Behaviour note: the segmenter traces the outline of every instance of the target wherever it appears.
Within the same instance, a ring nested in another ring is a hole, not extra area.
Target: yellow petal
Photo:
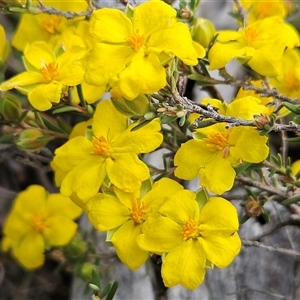
[[[235,146],[230,148],[231,155],[237,159],[241,159],[248,162],[254,163],[258,163],[266,159],[269,153],[269,148],[266,144],[268,137],[259,135],[259,132],[255,128],[243,127],[237,127],[232,130],[230,135],[229,142],[235,141]]]
[[[7,91],[17,87],[21,87],[31,85],[33,84],[45,82],[45,78],[44,77],[41,73],[33,72],[23,72],[12,78],[4,82],[0,85],[1,90],[3,91]]]
[[[105,163],[104,157],[96,156],[91,158],[84,161],[71,170],[66,176],[62,182],[60,192],[65,196],[69,196],[74,193],[84,202],[96,195],[106,176]]]
[[[115,45],[100,43],[96,43],[89,56],[86,68],[86,72],[84,78],[87,83],[96,86],[104,86],[108,84],[110,80],[122,71],[125,67],[129,59],[133,52],[132,48],[122,45]]]
[[[174,162],[175,166],[178,166],[175,170],[175,176],[184,179],[189,180],[195,178],[198,174],[201,166],[206,163],[210,161],[213,157],[213,152],[207,150],[206,144],[201,140],[191,140],[181,145],[181,146],[175,155]]]
[[[103,136],[108,139],[108,143],[114,141],[120,134],[126,130],[128,122],[127,121],[127,117],[119,112],[114,106],[111,101],[107,100],[103,100],[97,105],[96,110],[94,115],[92,127],[94,135],[99,138],[99,137]]]
[[[166,217],[153,217],[149,216],[146,220],[143,225],[142,230],[143,234],[138,237],[138,243],[141,248],[150,252],[161,254],[172,250],[177,247],[184,242],[182,235],[182,226],[179,225],[171,219]]]
[[[141,94],[151,94],[157,91],[162,88],[166,85],[166,73],[164,68],[162,67],[158,57],[155,53],[151,52],[146,56],[141,52],[138,52],[132,59],[130,64],[121,72],[119,76],[118,87],[124,98],[130,100],[134,99]]]
[[[128,266],[131,270],[135,270],[139,268],[143,264],[144,264],[147,259],[149,255],[148,251],[143,250],[138,246],[137,242],[137,238],[141,233],[141,226],[138,226],[131,220],[122,225],[113,235],[111,241],[114,245],[118,256],[122,262]]]
[[[149,38],[149,42],[147,43],[148,51],[155,51],[157,54],[163,51],[169,54],[174,55],[180,58],[185,64],[190,65],[196,65],[198,62],[197,58],[198,56],[196,51],[193,45],[191,35],[187,26],[182,23],[178,22],[173,24],[167,28],[162,30],[155,33]],[[203,55],[201,57],[205,56],[205,51],[203,51]]]
[[[138,154],[141,153],[148,153],[155,150],[162,142],[163,138],[162,134],[160,133],[161,127],[160,122],[156,119],[141,128],[137,130],[131,130],[137,125],[135,124],[131,126],[118,137],[113,144],[113,150],[118,153],[131,152]]]
[[[44,236],[48,239],[51,245],[56,246],[62,246],[67,245],[75,234],[77,229],[77,224],[67,217],[65,216],[57,215],[55,216],[47,219],[47,226],[43,231]]]
[[[223,158],[222,151],[218,151],[210,161],[205,164],[200,170],[200,184],[204,187],[215,193],[220,195],[227,191],[231,189],[233,185],[235,176],[235,171],[232,166],[229,157]]]
[[[116,44],[119,43],[123,43],[133,34],[132,24],[129,18],[122,12],[118,9],[107,8],[103,8],[98,10],[94,10],[92,16],[90,24],[90,30],[91,34],[102,41]]]
[[[24,55],[28,62],[38,70],[39,70],[44,67],[50,63],[54,62],[56,59],[55,55],[49,44],[43,41],[39,42],[36,42],[32,44],[27,46],[24,51]]]
[[[183,188],[178,182],[177,182],[168,178],[163,178],[156,182],[155,182],[152,188],[146,195],[141,198],[141,201],[146,204],[145,205],[147,209],[147,213],[156,213],[160,207],[164,202],[167,196],[174,194],[184,189]]]
[[[40,234],[32,232],[27,235],[22,239],[21,243],[16,246],[13,250],[13,254],[20,263],[22,265],[27,269],[35,269],[42,266],[44,262],[44,242],[42,237]]]
[[[165,286],[172,287],[180,284],[185,287],[192,290],[197,288],[201,284],[204,279],[205,271],[205,266],[206,258],[204,254],[203,249],[198,241],[190,239],[179,247],[167,254],[163,261],[162,268],[162,275]]]
[[[53,161],[58,168],[65,172],[69,171],[74,167],[81,163],[84,160],[92,158],[91,152],[93,151],[93,145],[89,140],[82,136],[78,136],[70,140],[60,147],[55,150],[55,156]]]
[[[119,199],[111,195],[105,194],[98,194],[89,200],[86,204],[86,211],[91,222],[98,230],[103,231],[111,230],[120,226],[127,221],[130,217],[130,213],[129,209],[120,202]]]
[[[146,35],[146,37],[152,33],[160,30],[166,28],[170,24],[173,18],[175,22],[176,11],[169,5],[161,1],[150,1],[139,5],[134,9],[133,20],[132,19],[134,31],[138,30],[140,35]],[[151,16],[151,18],[148,17]]]
[[[48,195],[46,207],[47,207],[48,216],[57,216],[55,215],[65,216],[70,219],[74,219],[79,217],[82,213],[82,209],[72,202],[70,198],[64,196],[58,193],[53,193],[55,194],[50,194]]]
[[[141,186],[141,181],[148,179],[150,175],[148,167],[140,160],[136,154],[130,153],[123,153],[121,154],[114,154],[114,160],[110,159],[111,158],[107,159],[106,164],[107,174],[112,184],[116,185],[118,188],[122,189],[126,192],[133,192]]]
[[[44,111],[49,109],[52,107],[52,103],[59,103],[60,101],[62,90],[62,84],[59,82],[52,82],[48,84],[41,84],[36,87],[31,91],[28,94],[28,98],[31,105],[35,108],[41,111]]]
[[[170,218],[179,224],[184,225],[190,217],[197,220],[199,215],[199,206],[195,199],[196,196],[194,192],[187,190],[181,190],[174,194],[167,197],[166,201],[159,210],[161,214]],[[176,207],[176,209],[173,208]]]
[[[241,248],[241,241],[239,237],[236,233],[229,235],[225,235],[216,231],[212,233],[207,235],[205,238],[201,238],[201,243],[205,253],[205,255],[209,261],[210,261],[219,268],[223,268],[228,266],[232,262],[234,258],[239,252]]]

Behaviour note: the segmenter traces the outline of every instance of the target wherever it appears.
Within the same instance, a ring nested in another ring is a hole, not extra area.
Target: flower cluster
[[[206,266],[213,265],[222,268],[230,264],[241,248],[241,242],[237,233],[238,227],[237,212],[233,205],[221,197],[210,197],[203,207],[196,201],[196,193],[184,189],[181,185],[170,179],[165,178],[156,182],[148,193],[141,196],[138,192],[127,194],[116,188],[115,195],[105,194],[99,194],[88,201],[85,208],[92,224],[101,231],[109,231],[109,239],[113,244],[119,257],[130,269],[134,270],[141,266],[149,256],[149,252],[158,254],[163,256],[162,267],[162,275],[165,285],[169,287],[180,284],[190,289],[194,289],[200,285],[204,278]]]

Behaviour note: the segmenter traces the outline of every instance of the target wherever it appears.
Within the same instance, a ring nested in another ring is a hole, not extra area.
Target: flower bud
[[[20,116],[22,112],[21,104],[18,98],[12,94],[8,93],[4,93],[6,94],[2,97],[0,97],[0,113],[6,121],[13,121],[17,120]]]
[[[17,136],[17,140],[16,143],[18,147],[22,150],[31,152],[38,151],[39,151],[46,146],[45,145],[53,138],[45,135],[40,129],[36,129],[32,128],[33,129],[26,129]]]
[[[192,37],[193,40],[201,45],[206,48],[210,45],[210,43],[214,36],[216,31],[214,26],[212,22],[206,19],[202,18],[198,18],[194,20],[190,29]]]
[[[262,207],[258,198],[254,199],[254,198],[250,196],[245,206],[245,211],[248,216],[253,217],[257,217],[259,216],[264,212],[263,207]]]
[[[82,256],[87,250],[86,244],[84,240],[79,236],[75,236],[71,241],[65,248],[66,255],[71,258],[74,258]]]
[[[87,262],[82,265],[79,271],[79,277],[85,282],[91,282],[93,281],[92,274],[92,270],[95,269],[97,270],[97,266],[94,265],[94,264]],[[95,288],[94,290],[96,290]]]

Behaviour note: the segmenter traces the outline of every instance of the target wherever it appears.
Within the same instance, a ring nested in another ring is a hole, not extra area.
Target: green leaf
[[[34,110],[35,119],[37,123],[41,128],[45,128],[46,127],[42,118],[39,112],[35,111]]]
[[[94,267],[92,270],[92,283],[98,287],[99,287],[99,291],[101,291],[100,277],[96,269]]]
[[[250,219],[250,217],[246,215],[245,215],[241,218],[240,223],[241,224],[243,224]]]
[[[300,115],[300,109],[296,106],[295,105],[288,102],[284,102],[283,104],[286,108],[292,112],[297,115]]]
[[[152,188],[153,182],[152,183],[152,179],[150,176],[150,178],[142,182],[141,188],[140,191],[140,197],[142,197],[149,192]]]
[[[176,120],[177,118],[177,116],[165,116],[161,118],[161,123],[163,124],[167,124],[172,122]]]
[[[51,122],[45,118],[42,118],[46,128],[47,128],[52,131],[62,133],[66,133],[66,132]]]
[[[118,281],[114,281],[110,290],[106,297],[106,300],[111,300],[113,299],[118,288]]]
[[[61,107],[53,109],[52,112],[54,114],[66,112],[80,112],[80,110],[75,107],[71,106],[61,106]]]
[[[299,143],[300,141],[300,137],[295,137],[293,138],[287,138],[286,141],[292,143]]]
[[[292,197],[285,200],[280,203],[285,206],[291,205],[291,204],[300,202],[300,196],[299,194],[297,195]]]
[[[101,295],[99,295],[101,299],[102,299],[107,295],[110,290],[112,286],[112,283],[108,283],[103,289],[100,294]]]
[[[57,122],[60,128],[65,132],[69,134],[70,134],[73,129],[73,127],[67,122],[62,118],[61,117],[57,117]]]

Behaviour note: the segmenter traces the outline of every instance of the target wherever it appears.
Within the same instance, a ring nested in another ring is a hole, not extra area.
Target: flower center
[[[132,48],[136,51],[139,51],[144,45],[144,43],[145,41],[143,36],[139,35],[139,30],[137,29],[135,34],[133,35],[128,39],[126,41],[130,46]]]
[[[59,73],[58,70],[58,66],[56,62],[51,62],[53,63],[46,64],[45,67],[41,68],[40,71],[46,80],[49,81],[53,80]]]
[[[40,23],[40,27],[44,29],[47,33],[54,34],[60,22],[60,18],[58,16],[54,15],[50,16],[48,16],[43,20]]]
[[[182,234],[184,240],[186,240],[190,238],[194,238],[194,239],[200,236],[200,233],[199,228],[197,222],[190,217],[187,221],[183,227]]]
[[[212,150],[215,151],[222,151],[223,153],[223,158],[227,158],[230,153],[230,146],[228,142],[228,139],[230,134],[230,130],[226,130],[228,131],[220,132],[215,132],[209,135],[208,137],[202,139],[207,143],[207,147]]]
[[[298,78],[295,75],[293,71],[294,70],[288,70],[284,75],[284,84],[289,90],[294,91],[298,90],[300,87],[300,82]]]
[[[142,201],[141,203],[139,199],[137,199],[134,204],[133,203],[131,215],[133,220],[136,224],[140,224],[144,221],[143,218],[146,212],[146,207]]]
[[[250,46],[252,45],[252,43],[256,41],[258,37],[258,32],[253,28],[249,27],[244,30],[244,38],[246,43]]]
[[[39,233],[43,231],[48,225],[45,220],[46,218],[47,217],[43,214],[39,212],[35,212],[31,217],[30,220],[32,229],[37,232]]]
[[[110,157],[112,153],[112,151],[111,147],[108,142],[104,136],[102,136],[99,138],[98,138],[94,136],[92,139],[92,143],[94,148],[92,152],[90,153],[95,154],[99,154],[107,158],[108,157]]]

